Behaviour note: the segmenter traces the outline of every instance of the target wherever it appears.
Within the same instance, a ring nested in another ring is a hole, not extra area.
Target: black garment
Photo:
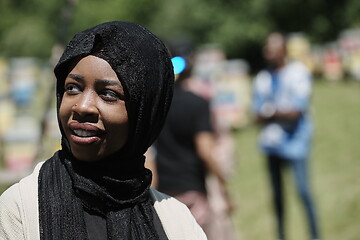
[[[77,160],[72,156],[70,146],[66,138],[59,118],[59,125],[62,135],[62,151],[57,152],[53,157],[44,163],[39,173],[39,212],[40,238],[45,240],[54,239],[86,239],[96,237],[97,233],[88,229],[95,222],[99,220],[98,215],[106,220],[106,234],[108,239],[164,239],[158,225],[153,224],[158,222],[154,217],[154,212],[149,190],[151,179],[151,172],[144,168],[144,153],[158,135],[161,129],[171,102],[173,87],[173,70],[169,54],[163,43],[155,36],[144,28],[136,24],[124,22],[110,22],[99,25],[76,34],[67,47],[54,70],[57,80],[57,106],[58,114],[64,92],[64,82],[67,75],[81,58],[90,55],[99,57],[107,61],[116,73],[124,88],[126,108],[129,120],[129,133],[127,143],[117,152],[96,162],[82,162]],[[104,229],[102,225],[99,230],[101,234]]]
[[[184,193],[182,192],[193,190],[202,192],[206,192],[205,187],[205,165],[196,152],[195,143],[194,139],[196,134],[203,131],[208,132],[212,131],[210,120],[210,116],[209,103],[202,98],[184,90],[177,86],[174,91],[174,95],[171,107],[163,129],[158,138],[155,145],[157,154],[156,158],[157,168],[159,179],[159,190],[166,193],[173,194]]]
[[[106,223],[106,219],[103,217],[95,213],[89,213],[85,208],[84,215],[85,221],[88,234],[89,240],[99,240],[108,239],[107,234]],[[156,231],[159,236],[159,239],[167,240],[168,239],[164,230],[162,226],[161,220],[157,214],[155,209],[153,209],[153,220],[154,226]]]
[[[159,237],[164,236],[161,224],[156,226],[154,223],[160,224],[154,216],[155,212],[152,201],[149,194],[149,187],[151,180],[151,172],[143,167],[144,173],[139,173],[123,179],[114,179],[105,175],[101,175],[95,178],[90,175],[95,172],[103,173],[101,167],[97,164],[81,162],[74,160],[70,161],[71,156],[69,156],[63,151],[59,151],[50,159],[45,162],[40,170],[39,179],[39,205],[40,233],[42,239],[83,239],[168,239]],[[107,220],[99,226],[97,231],[91,228],[96,222],[101,223],[103,218]],[[99,234],[103,234],[105,229],[106,233],[102,238],[97,238]],[[79,175],[77,167],[81,167],[82,171]],[[108,238],[104,238],[107,234]]]
[[[104,240],[108,239],[106,225],[106,219],[96,214],[92,214],[88,213],[85,209],[84,214],[84,218],[88,235],[89,240]]]
[[[106,223],[106,219],[100,216],[96,215],[91,215],[86,211],[84,211],[85,220],[87,227],[88,232],[89,240],[101,240],[108,239],[107,236]],[[160,219],[155,210],[153,212],[153,220],[156,231],[159,236],[160,239],[168,239],[164,230]]]

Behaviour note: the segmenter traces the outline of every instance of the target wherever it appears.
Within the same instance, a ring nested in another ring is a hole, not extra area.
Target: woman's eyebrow
[[[72,73],[68,74],[68,77],[71,78],[76,81],[82,83],[84,82],[84,77],[80,75],[76,74],[70,74]]]
[[[121,83],[119,82],[121,81],[116,80],[100,79],[95,79],[95,84],[100,84],[106,86],[118,86],[122,87]]]

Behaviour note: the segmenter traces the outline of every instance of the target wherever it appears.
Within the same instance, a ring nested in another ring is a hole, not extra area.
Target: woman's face
[[[60,107],[60,120],[66,136],[70,144],[72,154],[79,160],[84,161],[97,161],[115,152],[123,147],[128,137],[128,116],[124,99],[124,90],[116,74],[109,64],[106,60],[90,55],[80,60],[68,75],[65,81],[64,88],[64,93]]]

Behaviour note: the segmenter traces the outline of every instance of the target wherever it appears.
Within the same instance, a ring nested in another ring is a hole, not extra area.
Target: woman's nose
[[[96,103],[96,98],[95,93],[90,91],[88,92],[84,91],[79,97],[78,100],[74,106],[73,107],[73,111],[80,115],[81,116],[97,115],[98,113],[98,109]]]

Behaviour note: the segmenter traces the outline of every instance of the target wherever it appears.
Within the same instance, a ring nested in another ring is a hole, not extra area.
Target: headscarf
[[[128,155],[142,155],[152,143],[158,135],[165,120],[167,112],[169,108],[172,96],[173,77],[173,70],[170,58],[167,50],[163,43],[154,35],[142,26],[133,23],[123,22],[111,22],[101,24],[92,28],[82,31],[75,35],[68,45],[54,70],[57,80],[57,102],[59,108],[64,91],[64,81],[71,69],[81,58],[91,54],[106,60],[111,66],[118,76],[125,91],[125,103],[129,118],[130,128],[127,144],[124,148]]]
[[[107,61],[116,73],[124,89],[126,108],[129,120],[129,134],[126,143],[120,150],[109,156],[96,162],[84,162],[76,160],[71,153],[70,146],[66,138],[59,118],[59,125],[62,135],[62,150],[58,152],[41,167],[39,178],[39,211],[41,239],[87,239],[86,226],[84,218],[84,210],[88,212],[98,214],[106,219],[107,233],[109,239],[159,239],[152,221],[153,214],[152,205],[149,193],[149,188],[151,181],[151,172],[144,168],[144,159],[143,155],[159,134],[163,125],[170,105],[173,91],[173,69],[167,49],[161,41],[156,36],[140,25],[126,22],[115,21],[101,24],[78,33],[73,38],[69,43],[54,70],[57,80],[57,85],[56,89],[58,114],[64,92],[64,82],[68,74],[80,59],[91,54]]]

